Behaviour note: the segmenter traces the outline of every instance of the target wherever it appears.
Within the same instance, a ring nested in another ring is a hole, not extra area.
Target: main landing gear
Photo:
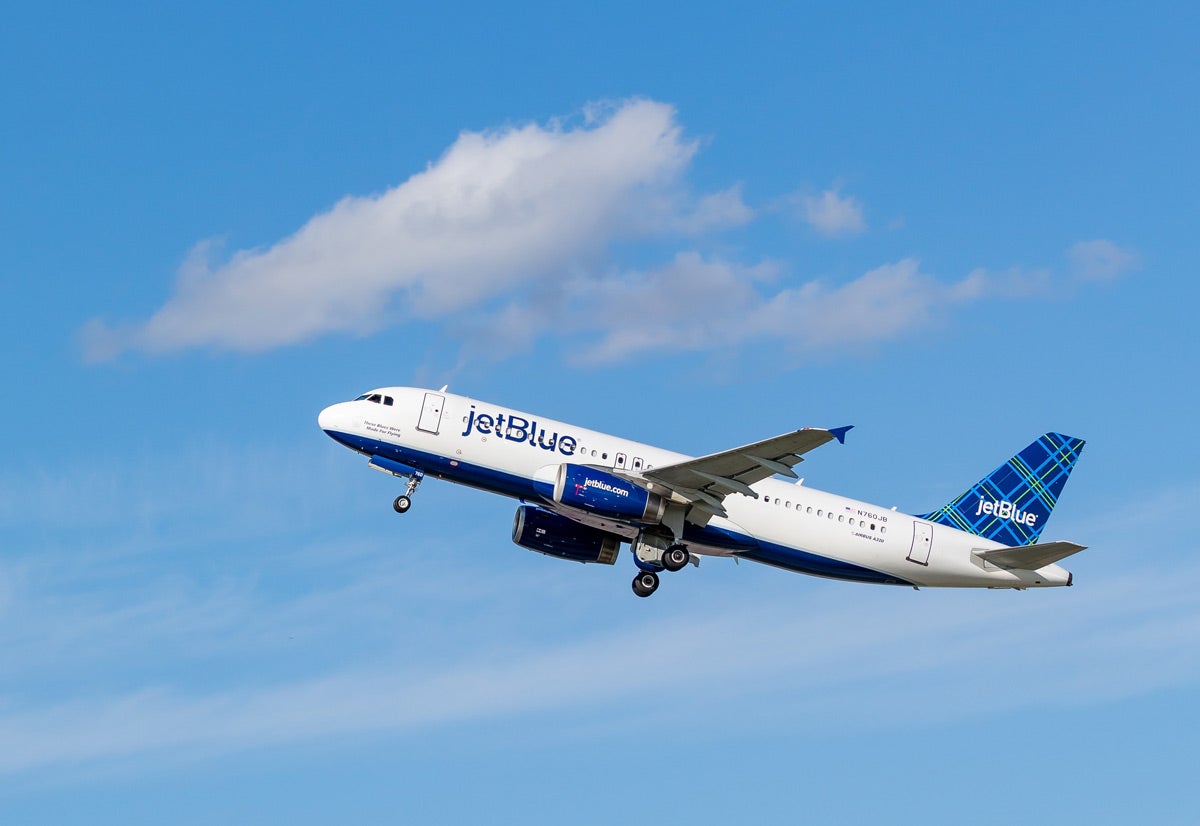
[[[642,535],[633,544],[635,560],[639,570],[632,583],[633,592],[639,597],[648,597],[658,589],[660,582],[658,571],[663,570],[674,572],[681,570],[693,559],[685,544],[673,543],[663,548],[666,543],[661,537]]]
[[[418,471],[408,478],[406,493],[396,498],[393,503],[393,508],[397,513],[402,514],[406,513],[410,508],[412,503],[411,498],[419,486],[424,476],[422,472]]]

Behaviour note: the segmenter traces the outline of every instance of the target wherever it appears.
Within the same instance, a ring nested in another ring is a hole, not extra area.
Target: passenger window
[[[636,470],[641,469],[642,465],[642,459],[635,457],[633,460],[633,468]]]
[[[870,530],[874,531],[876,528],[876,526],[873,522],[870,526]]]
[[[818,508],[816,516],[821,517],[823,514],[823,510]]]
[[[831,510],[831,512],[828,512],[828,517],[831,521],[834,517],[834,514]]]
[[[885,526],[881,526],[880,531],[880,533],[886,533],[886,528]]]
[[[813,508],[810,506],[807,507],[807,512],[808,514],[812,514],[813,512]]]
[[[785,502],[785,507],[789,510],[792,506],[792,502],[791,504],[790,500]]]
[[[838,517],[838,521],[841,522],[845,521],[844,520],[844,516],[843,515],[839,515]]]
[[[601,458],[605,460],[607,460],[607,456],[608,456],[607,452],[603,452],[601,455]]]

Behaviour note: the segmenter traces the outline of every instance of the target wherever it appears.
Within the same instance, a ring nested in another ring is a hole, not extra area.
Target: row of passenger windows
[[[376,393],[374,394],[363,394],[356,398],[355,401],[360,401],[364,400],[375,403],[380,403],[387,406],[393,406],[394,402],[393,397]]]
[[[654,466],[646,463],[643,467],[643,460],[639,457],[628,458],[626,454],[622,453],[617,453],[614,458],[614,469],[648,470]],[[605,451],[599,451],[581,446],[577,451],[577,456],[584,457],[600,458],[604,462],[608,462],[609,454]]]
[[[796,502],[794,508],[796,512],[827,518],[831,520],[835,519],[840,523],[848,524],[853,527],[868,528],[872,531],[878,530],[881,534],[886,533],[886,526],[878,526],[874,523],[843,514],[836,514],[832,511],[826,511],[820,508],[815,509],[811,506],[804,507],[802,503]],[[764,497],[765,504],[781,505],[787,509],[793,509],[793,504],[790,500],[786,501],[778,497]]]

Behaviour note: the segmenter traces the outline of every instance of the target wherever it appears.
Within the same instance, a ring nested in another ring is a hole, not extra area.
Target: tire
[[[396,512],[402,514],[407,512],[411,506],[411,499],[406,495],[401,495],[394,500],[393,507]]]
[[[662,564],[665,569],[672,572],[676,572],[683,569],[687,565],[690,560],[690,554],[684,546],[676,544],[669,547],[662,557]]]
[[[650,572],[639,572],[633,581],[632,586],[634,593],[640,597],[648,597],[656,591],[659,585],[659,579],[656,573]]]

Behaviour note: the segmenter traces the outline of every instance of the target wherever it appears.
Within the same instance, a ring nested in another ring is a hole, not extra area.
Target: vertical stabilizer
[[[921,518],[972,533],[1011,546],[1029,545],[1036,543],[1049,516],[1085,443],[1080,439],[1056,433],[1046,433],[951,502]]]

